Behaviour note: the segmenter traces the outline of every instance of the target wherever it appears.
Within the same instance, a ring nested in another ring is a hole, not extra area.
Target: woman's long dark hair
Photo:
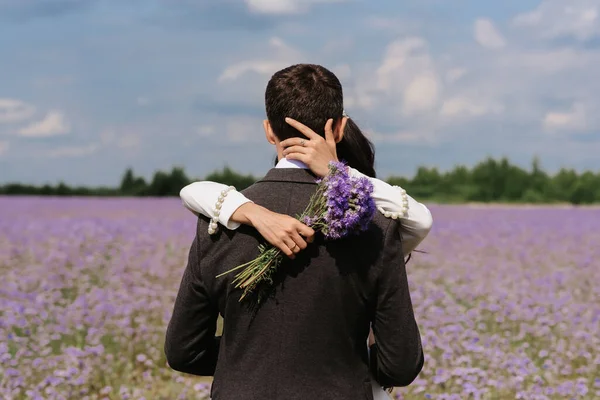
[[[337,153],[338,159],[345,161],[351,167],[370,177],[376,178],[376,174],[374,165],[375,161],[375,150],[373,144],[363,133],[352,119],[348,118],[343,137],[341,141],[337,144]]]
[[[367,138],[352,119],[348,118],[344,133],[343,139],[337,145],[337,155],[339,160],[344,160],[351,167],[372,178],[376,178],[376,174],[374,165],[375,159],[375,151],[373,143]],[[409,253],[405,262],[406,265],[411,259],[413,253]],[[426,253],[418,250],[414,250],[415,252]]]

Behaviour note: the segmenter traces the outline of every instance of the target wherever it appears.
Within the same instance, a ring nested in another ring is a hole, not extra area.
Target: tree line
[[[600,172],[585,171],[580,173],[574,170],[564,168],[552,175],[543,171],[537,158],[532,163],[531,168],[527,170],[512,164],[505,158],[498,160],[489,158],[470,168],[460,165],[447,172],[442,172],[434,167],[419,167],[412,178],[392,176],[387,179],[388,183],[405,188],[411,195],[419,200],[450,203],[473,202],[555,203],[588,204],[600,203]],[[16,183],[11,183],[0,187],[0,195],[102,196],[177,196],[181,188],[195,180],[189,178],[183,168],[175,167],[169,172],[157,171],[149,181],[135,174],[131,168],[126,170],[118,187],[72,187],[61,182],[56,185],[35,186]],[[235,186],[239,190],[246,188],[259,179],[255,176],[241,174],[227,167],[206,176],[202,179]]]

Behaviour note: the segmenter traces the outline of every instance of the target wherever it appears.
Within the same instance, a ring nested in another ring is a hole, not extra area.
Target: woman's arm
[[[401,219],[400,229],[402,240],[402,246],[404,254],[407,255],[414,250],[423,241],[430,231],[433,223],[432,215],[427,207],[417,201],[407,194],[405,190],[397,186],[393,186],[381,180],[374,178],[368,178],[374,187],[372,195],[376,203],[378,210],[388,218]],[[365,175],[350,167],[351,176],[364,177]]]
[[[276,213],[256,204],[234,189],[222,184],[208,181],[195,182],[183,188],[180,192],[180,196],[185,207],[196,215],[200,214],[210,218],[231,230],[236,229],[242,224],[254,227],[266,241],[279,249],[286,255],[292,258],[301,250],[306,248],[308,243],[312,242],[314,235],[314,230],[292,217],[287,215]],[[209,233],[212,234],[217,225],[212,222],[209,226]]]
[[[234,190],[229,191],[224,197],[220,211],[216,207],[217,201],[227,186],[216,182],[205,181],[201,182],[195,182],[183,188],[180,193],[183,204],[189,210],[196,214],[200,214],[213,219],[218,211],[218,223],[230,230],[236,229],[242,224],[253,226],[258,229],[257,225],[267,220],[269,221],[268,226],[275,225],[282,225],[281,229],[287,228],[293,221],[286,219],[280,220],[275,217],[276,214],[254,204],[241,193]],[[432,225],[432,217],[427,207],[413,199],[402,189],[375,178],[369,178],[374,187],[373,197],[379,210],[387,217],[401,219],[402,246],[404,254],[408,254],[416,248],[428,234]],[[270,243],[275,245],[271,240],[275,241],[277,237],[276,232],[269,232],[266,225],[263,230],[259,231]],[[358,171],[350,169],[352,176],[365,176]]]
[[[242,221],[237,221],[231,217],[239,207],[251,201],[242,194],[234,190],[230,190],[225,194],[220,211],[216,207],[219,198],[228,187],[227,185],[209,181],[193,182],[185,187],[180,191],[180,197],[184,206],[189,210],[197,215],[200,214],[212,219],[218,214],[218,222],[222,225],[231,230],[237,229],[241,224]]]

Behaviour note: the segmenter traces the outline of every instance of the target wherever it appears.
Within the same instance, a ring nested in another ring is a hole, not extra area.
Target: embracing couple
[[[165,350],[170,368],[186,373],[214,377],[210,397],[215,400],[313,400],[389,399],[385,388],[409,385],[421,371],[424,359],[419,330],[414,316],[404,260],[428,234],[432,223],[430,211],[404,191],[375,178],[373,146],[344,111],[342,85],[333,73],[318,65],[301,64],[286,68],[274,74],[267,85],[265,98],[267,119],[263,122],[266,139],[276,148],[278,163],[262,179],[242,192],[213,182],[195,182],[180,191],[184,205],[198,216],[197,229],[167,332]],[[337,240],[327,240],[293,217],[303,211],[317,187],[316,181],[328,173],[329,162],[339,160],[346,162],[351,176],[368,177],[374,188],[372,195],[378,210],[367,230],[358,235]],[[240,290],[233,287],[231,275],[217,276],[256,257],[258,245],[267,241],[287,255],[274,281],[275,293],[252,311],[240,298]],[[218,315],[223,317],[223,334],[216,337]]]

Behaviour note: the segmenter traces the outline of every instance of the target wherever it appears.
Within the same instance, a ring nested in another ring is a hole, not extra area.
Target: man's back
[[[241,292],[230,285],[235,273],[219,278],[215,276],[258,256],[257,246],[263,241],[254,229],[244,227],[235,232],[223,231],[215,237],[207,235],[208,220],[199,219],[197,239],[190,255],[190,264],[184,277],[167,337],[166,352],[172,367],[185,372],[214,376],[212,399],[372,399],[366,342],[370,325],[373,321],[379,348],[370,363],[376,363],[374,370],[383,384],[400,385],[411,383],[422,366],[422,351],[410,301],[396,222],[377,214],[369,230],[361,235],[336,241],[317,240],[293,259],[284,261],[277,276],[274,294],[256,310],[249,309],[246,302],[238,302]],[[299,169],[272,169],[264,179],[247,189],[244,194],[256,203],[276,212],[296,216],[304,210],[316,188],[315,179],[308,171]],[[214,322],[219,312],[224,318],[223,336],[219,339],[214,338]]]

